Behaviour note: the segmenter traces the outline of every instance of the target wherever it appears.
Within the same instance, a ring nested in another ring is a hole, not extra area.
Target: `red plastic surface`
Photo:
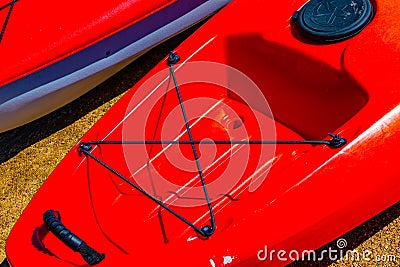
[[[225,114],[224,104],[239,114],[238,129],[245,128],[250,139],[260,139],[260,128],[255,119],[260,117],[266,125],[275,123],[277,139],[325,138],[328,131],[341,134],[349,143],[341,149],[332,149],[326,146],[276,146],[274,157],[263,153],[261,166],[256,164],[261,147],[249,147],[250,160],[244,163],[246,168],[235,188],[228,192],[235,201],[225,197],[213,200],[217,227],[210,239],[201,239],[195,232],[166,211],[160,211],[156,204],[129,187],[96,163],[78,154],[78,145],[74,147],[45,183],[23,214],[8,239],[7,254],[13,266],[25,266],[31,261],[39,262],[43,266],[70,266],[83,263],[81,258],[50,235],[45,240],[45,245],[63,260],[40,253],[31,245],[30,238],[34,229],[42,224],[41,216],[46,209],[59,209],[66,225],[99,251],[106,253],[106,258],[99,266],[232,266],[284,265],[289,261],[260,262],[256,254],[267,245],[269,250],[301,251],[315,249],[340,236],[400,200],[398,158],[400,131],[400,25],[393,22],[399,17],[400,10],[397,4],[388,0],[378,0],[375,18],[360,34],[343,42],[326,45],[313,44],[301,38],[289,22],[290,15],[305,1],[282,1],[277,2],[237,0],[231,3],[176,49],[183,61],[211,61],[233,65],[255,81],[270,104],[275,121],[259,107],[256,101],[247,105],[220,86],[189,84],[181,87],[184,100],[206,97],[221,101],[210,114],[210,119],[203,119],[193,126],[193,133],[198,138],[224,139],[229,128],[219,114]],[[165,85],[166,72],[159,79],[161,86],[152,96],[149,91],[137,91],[154,75],[166,67],[165,61],[157,66],[140,82],[136,85],[83,137],[81,141],[121,139],[126,126],[137,134],[143,130],[142,124],[147,121],[145,138],[161,138],[156,125]],[[164,153],[152,161],[152,169],[145,169],[131,177],[130,165],[147,163],[146,154],[135,152],[121,146],[101,146],[92,152],[131,179],[142,177],[145,182],[157,171],[178,184],[184,184],[197,175],[194,169],[183,171],[172,164]],[[209,221],[206,204],[201,202],[197,207],[172,207],[201,227]],[[251,175],[263,177],[268,161],[273,164],[262,185],[253,193],[248,190]],[[172,90],[168,94],[161,122],[166,121],[177,105],[176,96]],[[225,167],[223,163],[216,168],[205,171],[207,182],[214,181]],[[220,159],[231,146],[222,146],[204,155],[214,155]],[[137,105],[149,95],[159,100],[156,105]],[[161,150],[160,146],[141,146],[152,157]],[[189,149],[181,145],[180,149],[187,159],[193,160]],[[188,74],[183,69],[177,72],[177,81],[183,81]],[[157,193],[165,198],[166,188],[155,183]],[[205,71],[199,74],[209,78],[213,74]],[[122,124],[123,118],[133,110],[132,115]],[[18,252],[24,247],[24,258]],[[176,121],[182,121],[177,112]],[[177,130],[184,131],[181,123]],[[230,121],[237,121],[238,117],[232,117]],[[198,185],[197,179],[190,186]],[[161,227],[159,211],[163,222]]]
[[[9,18],[0,46],[2,58],[0,62],[0,86],[4,85],[60,60],[105,38],[120,30],[125,28],[157,11],[164,6],[171,4],[175,0],[157,0],[147,1],[143,0],[105,1],[79,1],[75,0],[59,2],[45,0],[40,2],[19,0],[15,3]],[[0,30],[2,30],[9,7],[0,11]],[[13,1],[1,1],[0,6],[7,3]]]

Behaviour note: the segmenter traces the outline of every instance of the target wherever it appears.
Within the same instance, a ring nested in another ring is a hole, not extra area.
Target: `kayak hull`
[[[25,124],[51,112],[84,94],[120,70],[146,51],[163,41],[184,30],[220,9],[228,1],[197,1],[188,6],[183,0],[166,7],[123,30],[112,35],[70,56],[22,77],[0,87],[0,114],[3,119],[0,128],[0,133]]]

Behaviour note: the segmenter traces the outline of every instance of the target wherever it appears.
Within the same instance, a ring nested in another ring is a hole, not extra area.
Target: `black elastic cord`
[[[209,236],[213,234],[215,230],[215,220],[212,207],[207,188],[205,182],[202,169],[200,163],[198,155],[193,138],[183,102],[173,67],[180,59],[174,51],[169,53],[168,63],[171,77],[172,77],[179,102],[184,120],[187,133],[189,137],[192,150],[195,160],[200,179],[208,207],[209,209],[211,225],[207,225],[202,228],[203,236]]]
[[[202,229],[199,228],[182,216],[166,205],[161,201],[145,191],[144,189],[134,183],[107,164],[89,152],[92,148],[90,144],[86,143],[81,143],[79,147],[79,151],[88,157],[92,158],[94,160],[99,164],[121,179],[128,184],[150,199],[169,212],[183,222],[195,230],[195,231],[204,236],[206,237],[209,236],[205,234]]]
[[[94,145],[172,145],[170,144],[179,145],[197,144],[222,145],[274,145],[272,144],[281,145],[301,145],[305,144],[316,145],[327,145],[333,148],[339,148],[346,144],[347,140],[341,137],[337,134],[327,133],[332,138],[329,140],[189,140],[129,140],[124,141],[120,140],[94,141],[88,142],[85,144]]]
[[[278,144],[285,145],[289,144],[294,145],[301,145],[305,144],[316,145],[327,145],[333,148],[339,148],[343,146],[347,143],[346,139],[341,137],[337,134],[327,134],[332,138],[329,140],[194,140],[191,131],[177,81],[173,67],[179,60],[179,57],[174,52],[170,52],[168,63],[170,71],[170,74],[174,82],[175,88],[182,112],[187,132],[190,140],[142,140],[120,141],[116,140],[104,141],[93,141],[81,143],[79,147],[80,152],[94,160],[131,186],[149,198],[163,208],[172,214],[180,220],[192,228],[198,233],[205,237],[211,236],[215,230],[215,218],[205,182],[202,170],[195,145],[198,144],[219,144],[232,145],[236,144],[247,145],[269,145]],[[162,201],[146,192],[144,189],[134,183],[91,153],[92,145],[158,145],[162,144],[180,144],[191,145],[197,168],[210,214],[211,224],[200,228],[195,225],[166,205]]]
[[[302,144],[323,145],[327,145],[333,148],[338,148],[346,144],[346,139],[342,138],[338,135],[328,134],[333,138],[330,140],[289,140],[283,141],[261,140],[201,140],[203,141],[195,140],[165,140],[121,141],[93,141],[81,143],[79,147],[79,151],[94,160],[128,184],[155,202],[160,206],[169,212],[199,233],[200,234],[206,237],[210,236],[214,231],[215,228],[209,229],[213,231],[208,233],[208,229],[201,229],[196,226],[170,208],[161,201],[148,193],[143,189],[134,183],[91,153],[92,145],[143,145],[166,144],[184,144],[188,145],[201,144],[241,144],[245,145],[247,144],[251,145],[274,144],[293,144],[297,145]],[[210,199],[207,193],[205,200],[210,204]],[[214,217],[211,209],[211,213],[212,223],[213,223]],[[204,179],[202,179],[202,183],[204,183]],[[215,226],[215,222],[211,227]]]
[[[2,41],[4,34],[10,18],[13,8],[15,4],[18,0],[14,0],[9,3],[8,3],[0,8],[0,10],[1,10],[9,6],[11,7],[9,9],[7,15],[0,34],[0,42]]]
[[[0,7],[0,11],[1,11],[6,8],[16,3],[18,0],[13,0],[15,1],[12,1],[8,3],[7,3]]]

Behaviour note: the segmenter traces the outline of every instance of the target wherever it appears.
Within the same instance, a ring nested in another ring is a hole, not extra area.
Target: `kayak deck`
[[[299,35],[290,26],[288,19],[302,4],[285,1],[278,3],[283,12],[277,12],[265,7],[265,1],[255,1],[259,5],[251,6],[243,0],[234,2],[208,22],[194,35],[176,49],[183,63],[175,67],[176,76],[192,133],[196,140],[283,140],[328,139],[328,132],[338,133],[349,142],[338,150],[325,145],[223,145],[196,144],[216,222],[215,232],[207,239],[106,168],[80,150],[80,144],[96,141],[190,140],[177,96],[165,61],[161,63],[119,101],[82,139],[71,151],[48,179],[17,223],[7,243],[7,252],[12,264],[23,266],[25,261],[14,253],[23,243],[29,259],[34,258],[46,265],[70,266],[74,264],[84,264],[81,258],[63,245],[51,233],[42,240],[59,259],[38,252],[29,242],[34,228],[43,224],[42,215],[47,209],[59,210],[65,223],[106,256],[102,264],[106,266],[123,266],[131,263],[170,266],[220,266],[229,265],[252,266],[267,264],[257,259],[257,252],[267,245],[270,250],[306,250],[315,249],[336,238],[398,201],[400,197],[397,161],[391,156],[399,147],[400,112],[399,103],[400,96],[398,71],[400,59],[398,40],[388,38],[400,30],[394,26],[385,32],[380,31],[393,18],[391,1],[382,0],[377,2],[380,8],[373,21],[357,36],[342,42],[326,45],[313,43]],[[99,144],[89,149],[90,153],[176,211],[198,227],[210,225],[210,213],[193,156],[193,149],[187,144]],[[224,68],[218,71],[212,67],[228,63],[256,82],[261,93],[254,98],[245,95],[249,86],[239,86],[239,91],[232,92],[232,82],[238,80]],[[247,14],[242,21],[233,20],[238,14]],[[271,111],[261,102],[264,97],[270,105]],[[283,265],[279,260],[270,264]],[[227,190],[224,185],[234,185]]]

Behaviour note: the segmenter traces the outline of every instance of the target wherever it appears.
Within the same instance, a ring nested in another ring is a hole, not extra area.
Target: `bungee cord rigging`
[[[154,140],[154,135],[152,140],[95,140],[87,142],[82,142],[79,146],[79,152],[92,159],[138,191],[153,201],[162,208],[166,210],[190,227],[199,234],[206,238],[212,235],[216,228],[216,224],[213,209],[204,178],[203,172],[195,145],[199,144],[216,145],[302,145],[306,144],[313,145],[326,145],[332,148],[339,148],[343,146],[347,143],[346,139],[334,134],[328,133],[331,138],[330,140],[197,140],[193,138],[190,125],[187,117],[185,108],[173,66],[180,60],[179,56],[174,52],[170,52],[167,61],[170,73],[170,79],[172,78],[184,121],[186,130],[189,140]],[[152,195],[138,185],[134,183],[115,169],[91,153],[92,148],[99,145],[190,145],[192,150],[204,195],[205,200],[209,211],[210,219],[210,223],[202,227],[197,226],[171,208],[158,198]],[[161,111],[165,102],[165,97],[163,100]],[[161,120],[159,115],[158,120]]]

